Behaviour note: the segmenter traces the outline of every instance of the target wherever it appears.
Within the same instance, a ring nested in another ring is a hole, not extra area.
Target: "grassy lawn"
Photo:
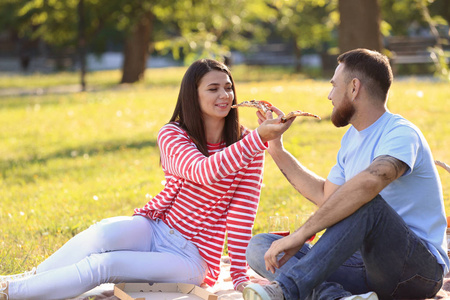
[[[0,273],[4,274],[26,270],[38,264],[75,234],[101,219],[119,215],[131,215],[135,207],[140,207],[161,190],[164,177],[159,165],[159,153],[156,143],[158,129],[167,122],[172,113],[184,68],[148,69],[145,82],[131,86],[116,86],[121,76],[118,71],[96,72],[88,75],[88,84],[95,87],[89,93],[49,93],[4,97],[0,98]],[[285,111],[299,109],[322,115],[322,122],[308,117],[298,120],[284,136],[285,146],[305,165],[325,178],[335,161],[341,138],[346,129],[336,129],[330,122],[331,103],[326,99],[331,87],[327,80],[315,81],[291,74],[279,68],[262,69],[238,67],[234,70],[239,100],[260,99],[271,101]],[[401,114],[421,128],[430,145],[436,159],[450,163],[450,89],[447,83],[417,81],[413,79],[395,82],[390,95],[389,108],[392,112]],[[268,216],[276,213],[294,218],[295,214],[314,211],[314,206],[294,191],[276,167],[271,158],[267,155],[263,190],[254,232],[266,231]],[[75,85],[78,81],[78,74],[64,73],[50,75],[0,76],[0,89],[22,88],[48,88],[64,85]],[[450,213],[450,174],[439,168],[447,213]],[[255,111],[242,109],[240,114],[242,123],[253,130],[257,125]]]

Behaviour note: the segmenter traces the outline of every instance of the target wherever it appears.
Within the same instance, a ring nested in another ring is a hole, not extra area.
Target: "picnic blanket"
[[[221,272],[218,281],[215,286],[207,289],[209,291],[218,295],[219,300],[242,300],[242,294],[234,290],[231,280],[230,273],[230,265],[228,257],[222,257],[221,264]],[[69,299],[67,300],[120,300],[113,295],[113,290],[114,284],[104,284],[75,298]],[[445,277],[443,286],[437,295],[431,299],[450,300],[450,273]],[[248,270],[248,274],[252,282],[263,284],[267,284],[270,282],[266,279],[261,277],[252,270]],[[430,298],[425,300],[431,300]]]

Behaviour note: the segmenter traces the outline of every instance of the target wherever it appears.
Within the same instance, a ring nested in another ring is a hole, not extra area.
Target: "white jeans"
[[[177,230],[169,228],[164,222],[151,220],[140,216],[132,217],[116,217],[103,220],[93,225],[70,240],[51,256],[37,267],[37,274],[29,278],[9,283],[9,299],[63,299],[77,296],[103,283],[136,282],[175,282],[190,283],[200,285],[206,275],[207,265],[200,255],[196,246],[184,238]]]

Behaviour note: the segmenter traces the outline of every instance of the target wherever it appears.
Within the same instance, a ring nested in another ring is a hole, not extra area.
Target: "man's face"
[[[337,66],[333,77],[330,81],[333,87],[328,96],[328,99],[331,100],[334,107],[332,112],[331,119],[332,123],[337,127],[342,127],[347,126],[350,122],[355,113],[355,109],[350,95],[350,82],[347,82],[344,65],[342,63]]]

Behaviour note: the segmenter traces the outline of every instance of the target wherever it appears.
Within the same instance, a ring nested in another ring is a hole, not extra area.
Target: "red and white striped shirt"
[[[209,157],[205,157],[198,149],[189,137],[187,133],[172,122],[163,126],[158,135],[158,143],[161,154],[161,163],[166,179],[165,188],[142,208],[135,210],[135,214],[145,216],[152,219],[161,219],[170,227],[176,229],[188,240],[194,243],[198,248],[200,254],[208,265],[208,273],[204,281],[212,286],[216,281],[220,272],[220,261],[225,240],[225,231],[228,235],[228,250],[231,261],[230,271],[235,289],[240,282],[248,281],[245,251],[250,239],[259,201],[264,161],[264,151],[267,147],[261,140],[256,130],[246,134],[244,138],[226,148],[224,143],[218,144],[208,144]]]

